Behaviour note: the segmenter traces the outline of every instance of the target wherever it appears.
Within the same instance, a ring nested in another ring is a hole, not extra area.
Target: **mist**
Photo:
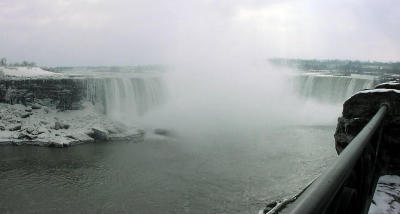
[[[294,91],[294,79],[298,72],[290,69],[273,67],[266,62],[255,64],[248,64],[242,63],[199,65],[177,67],[172,71],[166,74],[165,78],[168,94],[167,102],[151,111],[139,120],[148,129],[164,129],[177,135],[192,139],[214,134],[227,135],[241,135],[241,137],[258,136],[271,129],[284,128],[295,126],[334,126],[340,113],[341,104],[323,104],[304,97],[300,97]]]

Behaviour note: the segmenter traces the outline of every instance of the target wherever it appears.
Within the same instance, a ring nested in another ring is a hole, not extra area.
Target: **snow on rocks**
[[[99,141],[117,141],[121,140],[128,141],[142,141],[145,133],[133,127],[128,127],[116,121],[111,120],[101,113],[97,111],[91,103],[84,103],[84,108],[81,110],[75,110],[59,111],[53,106],[42,106],[36,103],[29,106],[25,106],[20,104],[11,105],[11,104],[0,103],[0,144],[13,144],[17,145],[26,144],[45,146],[64,147],[77,144]]]
[[[369,209],[369,214],[395,214],[400,213],[400,176],[394,175],[384,175],[379,178],[378,182],[373,198],[372,202]]]
[[[0,72],[2,75],[3,76],[22,77],[27,77],[46,76],[55,76],[60,75],[60,74],[44,70],[38,67],[0,67]]]

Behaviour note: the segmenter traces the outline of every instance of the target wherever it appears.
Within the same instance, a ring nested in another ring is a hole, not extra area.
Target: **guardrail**
[[[373,197],[370,195],[374,188],[374,182],[376,175],[374,171],[375,167],[371,162],[376,163],[377,153],[377,148],[372,149],[371,138],[380,141],[380,137],[376,135],[377,131],[381,124],[383,119],[389,108],[388,104],[383,104],[368,123],[342,152],[332,166],[310,185],[304,193],[299,197],[290,213],[293,214],[312,214],[335,213],[367,213],[369,206],[368,198]],[[379,146],[379,141],[374,144]]]

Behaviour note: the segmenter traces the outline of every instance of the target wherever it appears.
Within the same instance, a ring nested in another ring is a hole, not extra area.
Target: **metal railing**
[[[304,193],[299,197],[290,213],[293,214],[305,214],[338,213],[343,213],[343,211],[337,211],[337,207],[332,206],[332,204],[344,198],[348,201],[347,204],[349,204],[352,197],[359,197],[365,193],[349,188],[344,188],[345,184],[349,183],[349,177],[354,175],[354,167],[360,165],[360,160],[370,143],[372,138],[380,126],[383,119],[388,110],[389,106],[385,104],[383,104],[374,116],[352,141],[347,146],[342,152],[332,166],[310,185]],[[355,209],[359,214],[366,211],[358,211],[364,209],[366,205],[364,204]],[[357,180],[367,179],[362,176],[357,176]],[[348,206],[357,206],[356,203]],[[347,192],[344,196],[342,192]],[[354,212],[346,212],[350,214]],[[342,206],[337,204],[336,204],[336,206]],[[361,165],[361,167],[366,167]]]

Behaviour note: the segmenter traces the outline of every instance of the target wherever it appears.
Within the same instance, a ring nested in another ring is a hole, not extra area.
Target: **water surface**
[[[81,145],[63,149],[27,146],[0,146],[0,213],[255,213],[264,206],[266,201],[287,197],[297,192],[316,176],[336,157],[333,138],[334,127],[290,127],[278,128],[252,136],[250,130],[243,130],[244,134],[221,132],[216,131],[190,141],[179,137],[173,138],[150,136],[142,143],[102,143]]]

